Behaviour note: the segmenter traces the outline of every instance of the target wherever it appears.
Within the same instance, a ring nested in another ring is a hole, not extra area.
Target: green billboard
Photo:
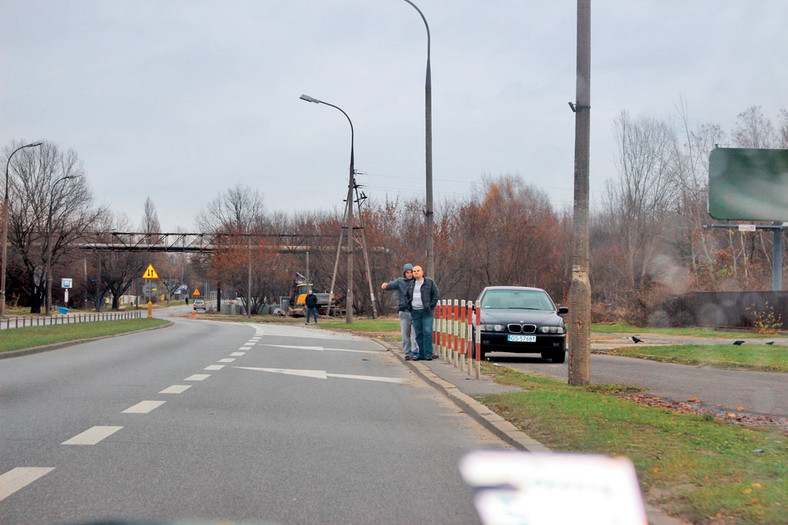
[[[788,221],[788,149],[715,148],[709,155],[709,213],[713,218],[721,220],[780,221]]]

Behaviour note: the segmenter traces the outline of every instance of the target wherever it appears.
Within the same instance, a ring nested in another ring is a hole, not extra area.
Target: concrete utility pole
[[[587,385],[590,380],[590,315],[591,293],[589,274],[590,267],[589,244],[589,156],[590,134],[590,20],[591,0],[577,0],[577,57],[576,80],[576,102],[569,105],[576,117],[575,142],[573,244],[572,271],[569,295],[570,310],[569,315],[569,350],[568,385]]]

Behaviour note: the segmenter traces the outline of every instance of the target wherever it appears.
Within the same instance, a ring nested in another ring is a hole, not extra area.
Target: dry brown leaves
[[[748,413],[743,407],[737,407],[736,413],[718,406],[709,406],[694,398],[684,401],[674,401],[643,393],[622,393],[621,396],[632,401],[649,406],[663,408],[680,413],[685,413],[702,415],[707,414],[719,420],[729,423],[758,428],[778,428],[788,435],[788,419]]]

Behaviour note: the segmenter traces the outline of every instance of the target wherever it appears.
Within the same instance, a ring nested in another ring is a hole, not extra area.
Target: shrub
[[[781,315],[775,312],[773,307],[766,301],[762,310],[758,310],[755,305],[746,308],[747,312],[752,316],[752,324],[756,333],[777,333],[779,329],[783,326]]]

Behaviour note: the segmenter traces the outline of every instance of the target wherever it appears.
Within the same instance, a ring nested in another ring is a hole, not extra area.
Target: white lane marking
[[[313,370],[303,370],[289,369],[269,368],[247,367],[236,367],[234,368],[274,373],[278,373],[286,375],[292,375],[322,379],[327,379],[327,374],[325,371]]]
[[[353,379],[371,381],[394,383],[401,384],[407,381],[403,379],[377,376],[368,376],[330,373],[320,370],[279,369],[275,368],[241,367],[234,367],[236,368],[248,370],[282,374],[287,375],[291,375],[321,379],[334,378]]]
[[[305,350],[324,351],[324,347],[320,346],[305,346],[283,345],[279,345],[264,343],[264,346],[272,346],[280,348],[298,349]]]
[[[62,445],[94,445],[98,443],[123,428],[122,426],[95,426],[63,442]]]
[[[247,353],[245,352],[234,352],[229,355],[232,357],[238,357],[243,356]]]
[[[0,502],[4,499],[55,469],[48,467],[16,467],[0,476]]]
[[[143,401],[121,412],[124,413],[146,414],[157,408],[165,403],[165,401],[151,401]]]
[[[159,392],[161,394],[180,394],[182,393],[191,387],[191,385],[173,385]]]
[[[304,350],[321,351],[331,351],[342,352],[355,353],[374,354],[378,354],[382,352],[371,350],[358,350],[354,349],[332,348],[328,348],[321,346],[305,346],[283,345],[277,345],[264,343],[265,346],[271,346],[279,348],[294,349]]]
[[[202,381],[210,377],[210,374],[193,374],[185,379],[185,381]]]
[[[243,351],[247,351],[251,349],[254,343],[250,344],[248,343],[245,345],[240,347],[239,350]]]
[[[222,370],[226,365],[210,365],[206,367],[203,370],[214,371]]]
[[[223,358],[225,359],[221,359],[217,362],[222,363],[231,363],[235,361],[237,359],[233,358]]]
[[[397,378],[384,377],[380,376],[365,376],[361,375],[341,374],[337,374],[329,373],[328,376],[338,378],[353,379],[370,381],[385,382],[400,384],[405,382],[405,380]]]

